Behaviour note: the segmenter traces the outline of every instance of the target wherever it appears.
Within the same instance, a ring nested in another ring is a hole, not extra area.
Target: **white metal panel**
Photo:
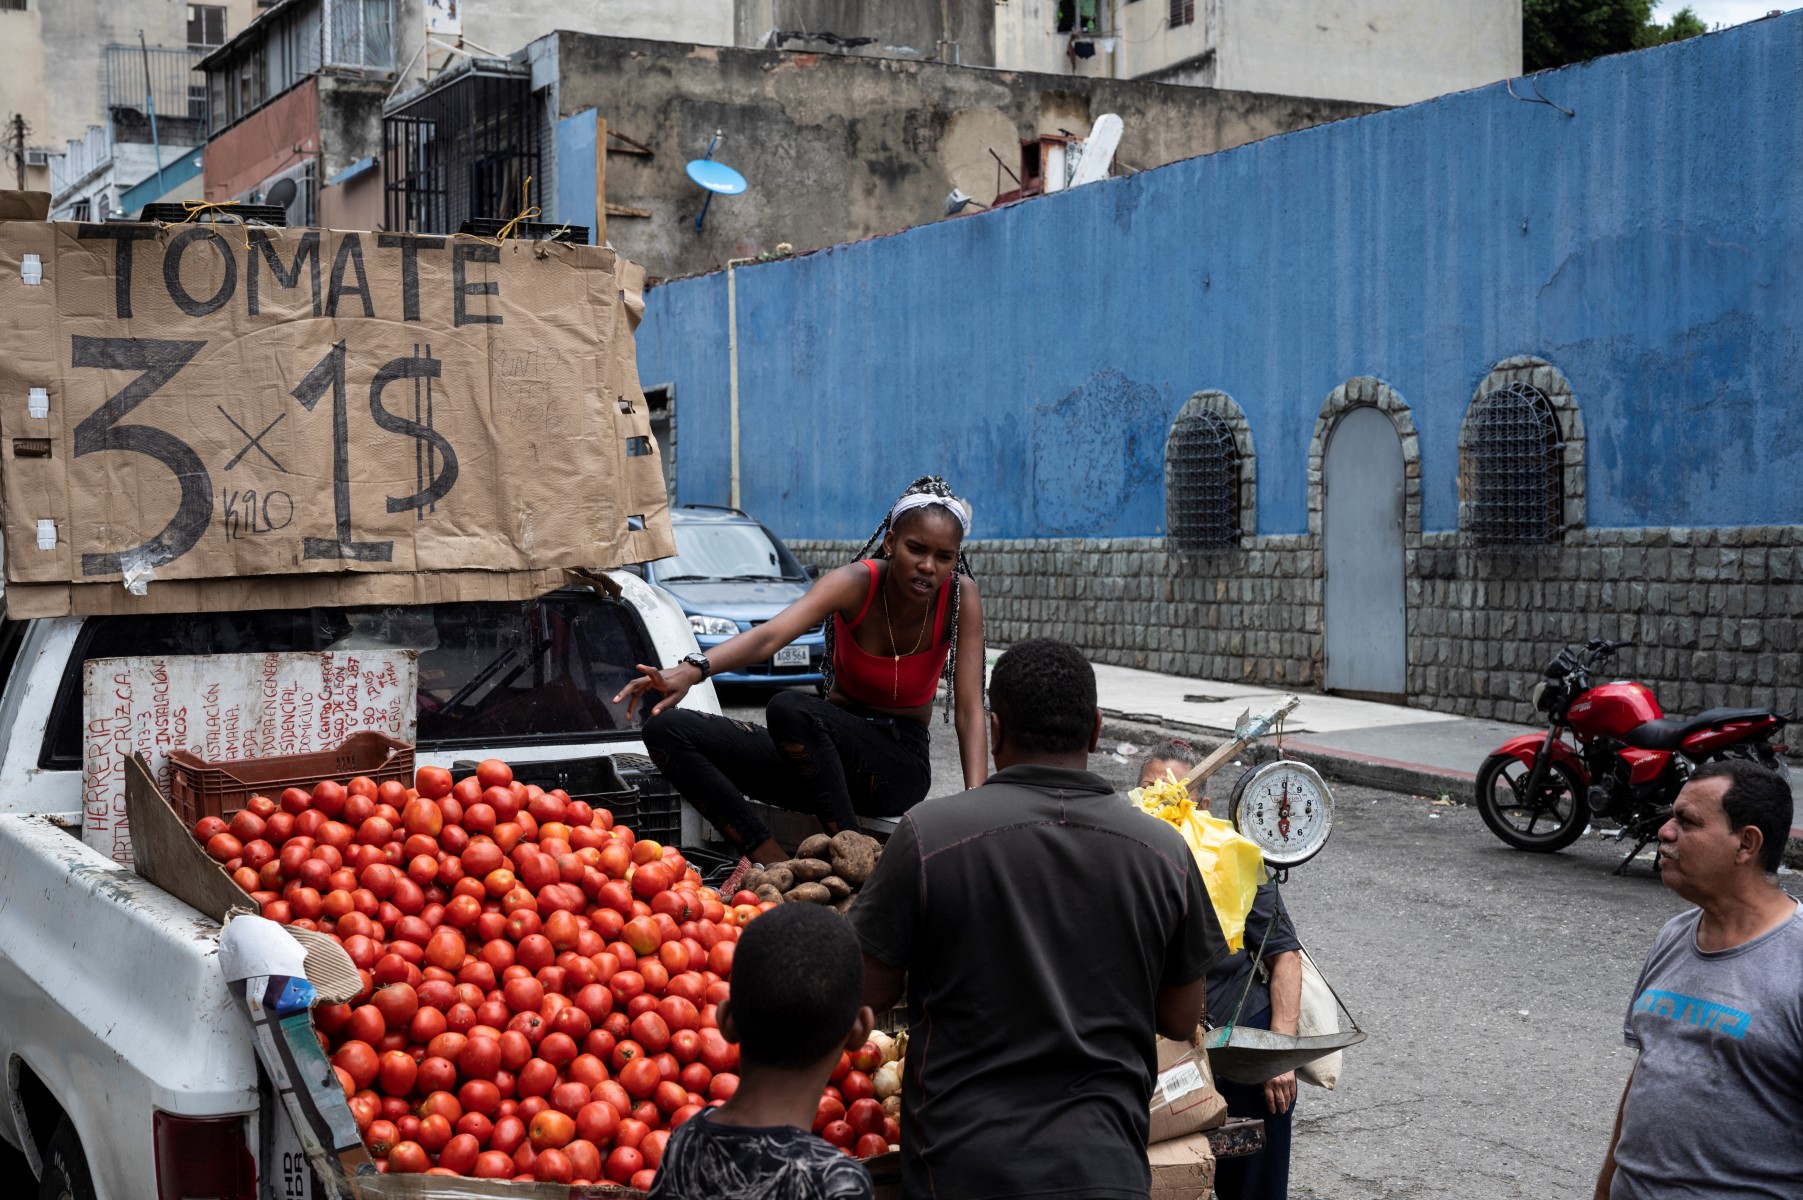
[[[1404,468],[1400,437],[1387,415],[1373,407],[1358,407],[1342,416],[1330,435],[1324,463],[1323,521],[1325,685],[1328,689],[1401,695],[1406,691],[1406,629],[1404,585]]]

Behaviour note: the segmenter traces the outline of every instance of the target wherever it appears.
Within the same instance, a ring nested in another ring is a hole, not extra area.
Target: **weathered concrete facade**
[[[690,46],[561,32],[529,48],[537,86],[553,87],[557,112],[566,119],[591,108],[617,130],[652,147],[652,156],[612,154],[607,159],[607,200],[652,214],[608,221],[611,243],[660,278],[699,272],[788,243],[801,252],[940,219],[945,198],[954,186],[984,202],[1013,185],[988,152],[1018,170],[1019,140],[1065,129],[1083,135],[1102,113],[1117,113],[1126,125],[1117,160],[1143,169],[1372,110],[1372,106],[1254,94],[960,68],[938,63],[850,56]],[[683,174],[684,161],[702,157],[717,130],[723,135],[714,156],[747,176],[750,191],[713,202],[701,233],[693,227],[705,195]],[[592,151],[585,162],[557,162],[552,173],[593,178]],[[586,212],[553,211],[554,219],[592,225],[593,207]]]

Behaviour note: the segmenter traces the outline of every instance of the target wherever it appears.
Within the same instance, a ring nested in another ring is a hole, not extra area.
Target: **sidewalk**
[[[1545,727],[1524,726],[1303,691],[1301,706],[1285,720],[1283,744],[1286,755],[1308,762],[1329,777],[1349,783],[1421,795],[1447,795],[1465,804],[1472,803],[1475,774],[1487,755],[1506,740],[1525,734],[1543,736]],[[1143,747],[1165,736],[1185,737],[1205,752],[1226,740],[1241,712],[1267,710],[1292,692],[1285,689],[1177,677],[1097,663],[1098,703],[1104,714],[1104,737]],[[1245,757],[1259,763],[1275,756],[1274,738],[1266,738]],[[1803,815],[1803,772],[1793,772],[1791,787]],[[1803,855],[1803,827],[1791,831],[1791,853]]]

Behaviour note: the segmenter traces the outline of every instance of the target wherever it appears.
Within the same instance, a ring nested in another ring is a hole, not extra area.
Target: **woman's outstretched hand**
[[[668,708],[678,705],[693,685],[685,676],[699,674],[692,668],[681,665],[665,670],[638,663],[635,668],[641,675],[628,683],[614,699],[614,703],[626,702],[626,717],[629,722],[633,717],[641,696],[647,691],[655,690],[664,697],[647,713],[647,719],[660,714]]]

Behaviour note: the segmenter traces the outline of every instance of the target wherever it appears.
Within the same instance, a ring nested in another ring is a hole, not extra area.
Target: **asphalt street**
[[[1300,1200],[1361,1200],[1396,1197],[1470,1200],[1589,1195],[1633,1056],[1621,1042],[1622,1019],[1646,952],[1661,924],[1687,907],[1640,863],[1626,879],[1610,874],[1626,848],[1590,837],[1558,855],[1527,855],[1504,846],[1487,831],[1473,808],[1364,788],[1335,786],[1337,824],[1321,856],[1295,871],[1283,891],[1306,945],[1370,1039],[1346,1053],[1345,1074],[1334,1093],[1304,1086],[1299,1099],[1291,1194]],[[934,717],[934,795],[962,790],[954,734]],[[1137,778],[1138,758],[1102,752],[1091,767],[1125,787]],[[732,716],[759,721],[762,707],[755,694],[724,696]],[[1803,874],[1781,878],[1792,894],[1803,894]]]

